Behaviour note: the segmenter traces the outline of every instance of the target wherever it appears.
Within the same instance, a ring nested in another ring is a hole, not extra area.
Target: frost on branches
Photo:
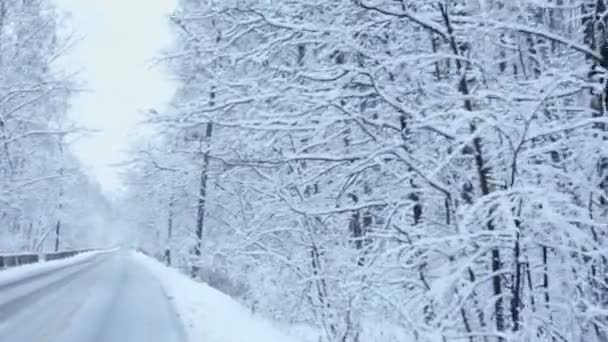
[[[70,95],[78,88],[74,77],[62,70],[59,62],[72,42],[60,33],[64,27],[65,20],[52,6],[50,1],[0,0],[0,252],[34,252],[86,247],[93,229],[102,225],[103,215],[109,211],[109,205],[102,195],[98,186],[90,182],[79,163],[68,147],[77,130],[66,116]]]
[[[396,1],[380,0],[200,1],[182,0],[171,20],[177,43],[161,60],[181,84],[170,108],[149,114],[147,121],[154,133],[136,146],[136,162],[126,174],[131,187],[124,201],[144,243],[165,260],[231,294],[256,311],[291,324],[312,327],[322,341],[606,341],[608,337],[608,136],[606,68],[608,64],[608,10],[603,0],[436,0]]]

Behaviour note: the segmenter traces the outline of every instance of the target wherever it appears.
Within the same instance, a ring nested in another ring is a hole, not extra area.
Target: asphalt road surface
[[[57,271],[8,284],[0,285],[0,341],[5,342],[185,342],[185,336],[180,322],[156,278],[134,260],[128,252],[117,252],[97,256],[85,262],[67,267]]]

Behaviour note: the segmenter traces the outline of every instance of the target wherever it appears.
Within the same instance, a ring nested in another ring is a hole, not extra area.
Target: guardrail
[[[45,253],[35,253],[13,254],[6,254],[4,255],[0,254],[0,270],[7,268],[23,265],[36,263],[42,261],[46,261],[62,259],[74,256],[83,253],[87,252],[94,251],[94,249],[83,249],[81,250],[76,250],[64,251]]]

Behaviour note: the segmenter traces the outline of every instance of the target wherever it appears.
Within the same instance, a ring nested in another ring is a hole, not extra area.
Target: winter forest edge
[[[271,0],[215,1],[181,0],[169,21],[175,42],[157,61],[179,85],[170,106],[149,112],[145,118],[146,133],[131,146],[132,158],[123,168],[126,191],[110,205],[67,147],[70,139],[81,131],[65,115],[71,94],[80,87],[76,78],[52,66],[72,41],[61,38],[62,18],[47,1],[0,0],[1,117],[0,177],[0,247],[14,250],[55,249],[58,226],[65,248],[99,244],[104,225],[120,217],[132,243],[238,299],[256,313],[307,331],[312,340],[332,342],[429,341],[608,341],[608,332],[608,34],[608,3],[603,0]]]
[[[90,180],[81,163],[71,151],[70,145],[87,134],[87,130],[79,126],[67,116],[71,96],[84,88],[73,71],[65,71],[61,61],[76,42],[74,33],[64,23],[66,16],[58,12],[49,1],[1,0],[0,5],[0,191],[0,252],[43,252],[87,247],[103,243],[103,228],[111,217],[110,203],[102,194],[98,185]]]

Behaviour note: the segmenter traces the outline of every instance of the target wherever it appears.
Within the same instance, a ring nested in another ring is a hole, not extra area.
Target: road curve
[[[19,284],[17,288],[5,289],[0,294],[0,341],[21,342],[155,342],[185,342],[183,329],[170,303],[156,278],[136,262],[128,252],[118,252],[100,256],[93,262],[89,262],[83,267],[75,267],[51,278],[43,286],[30,283]],[[39,283],[46,279],[34,279]]]

